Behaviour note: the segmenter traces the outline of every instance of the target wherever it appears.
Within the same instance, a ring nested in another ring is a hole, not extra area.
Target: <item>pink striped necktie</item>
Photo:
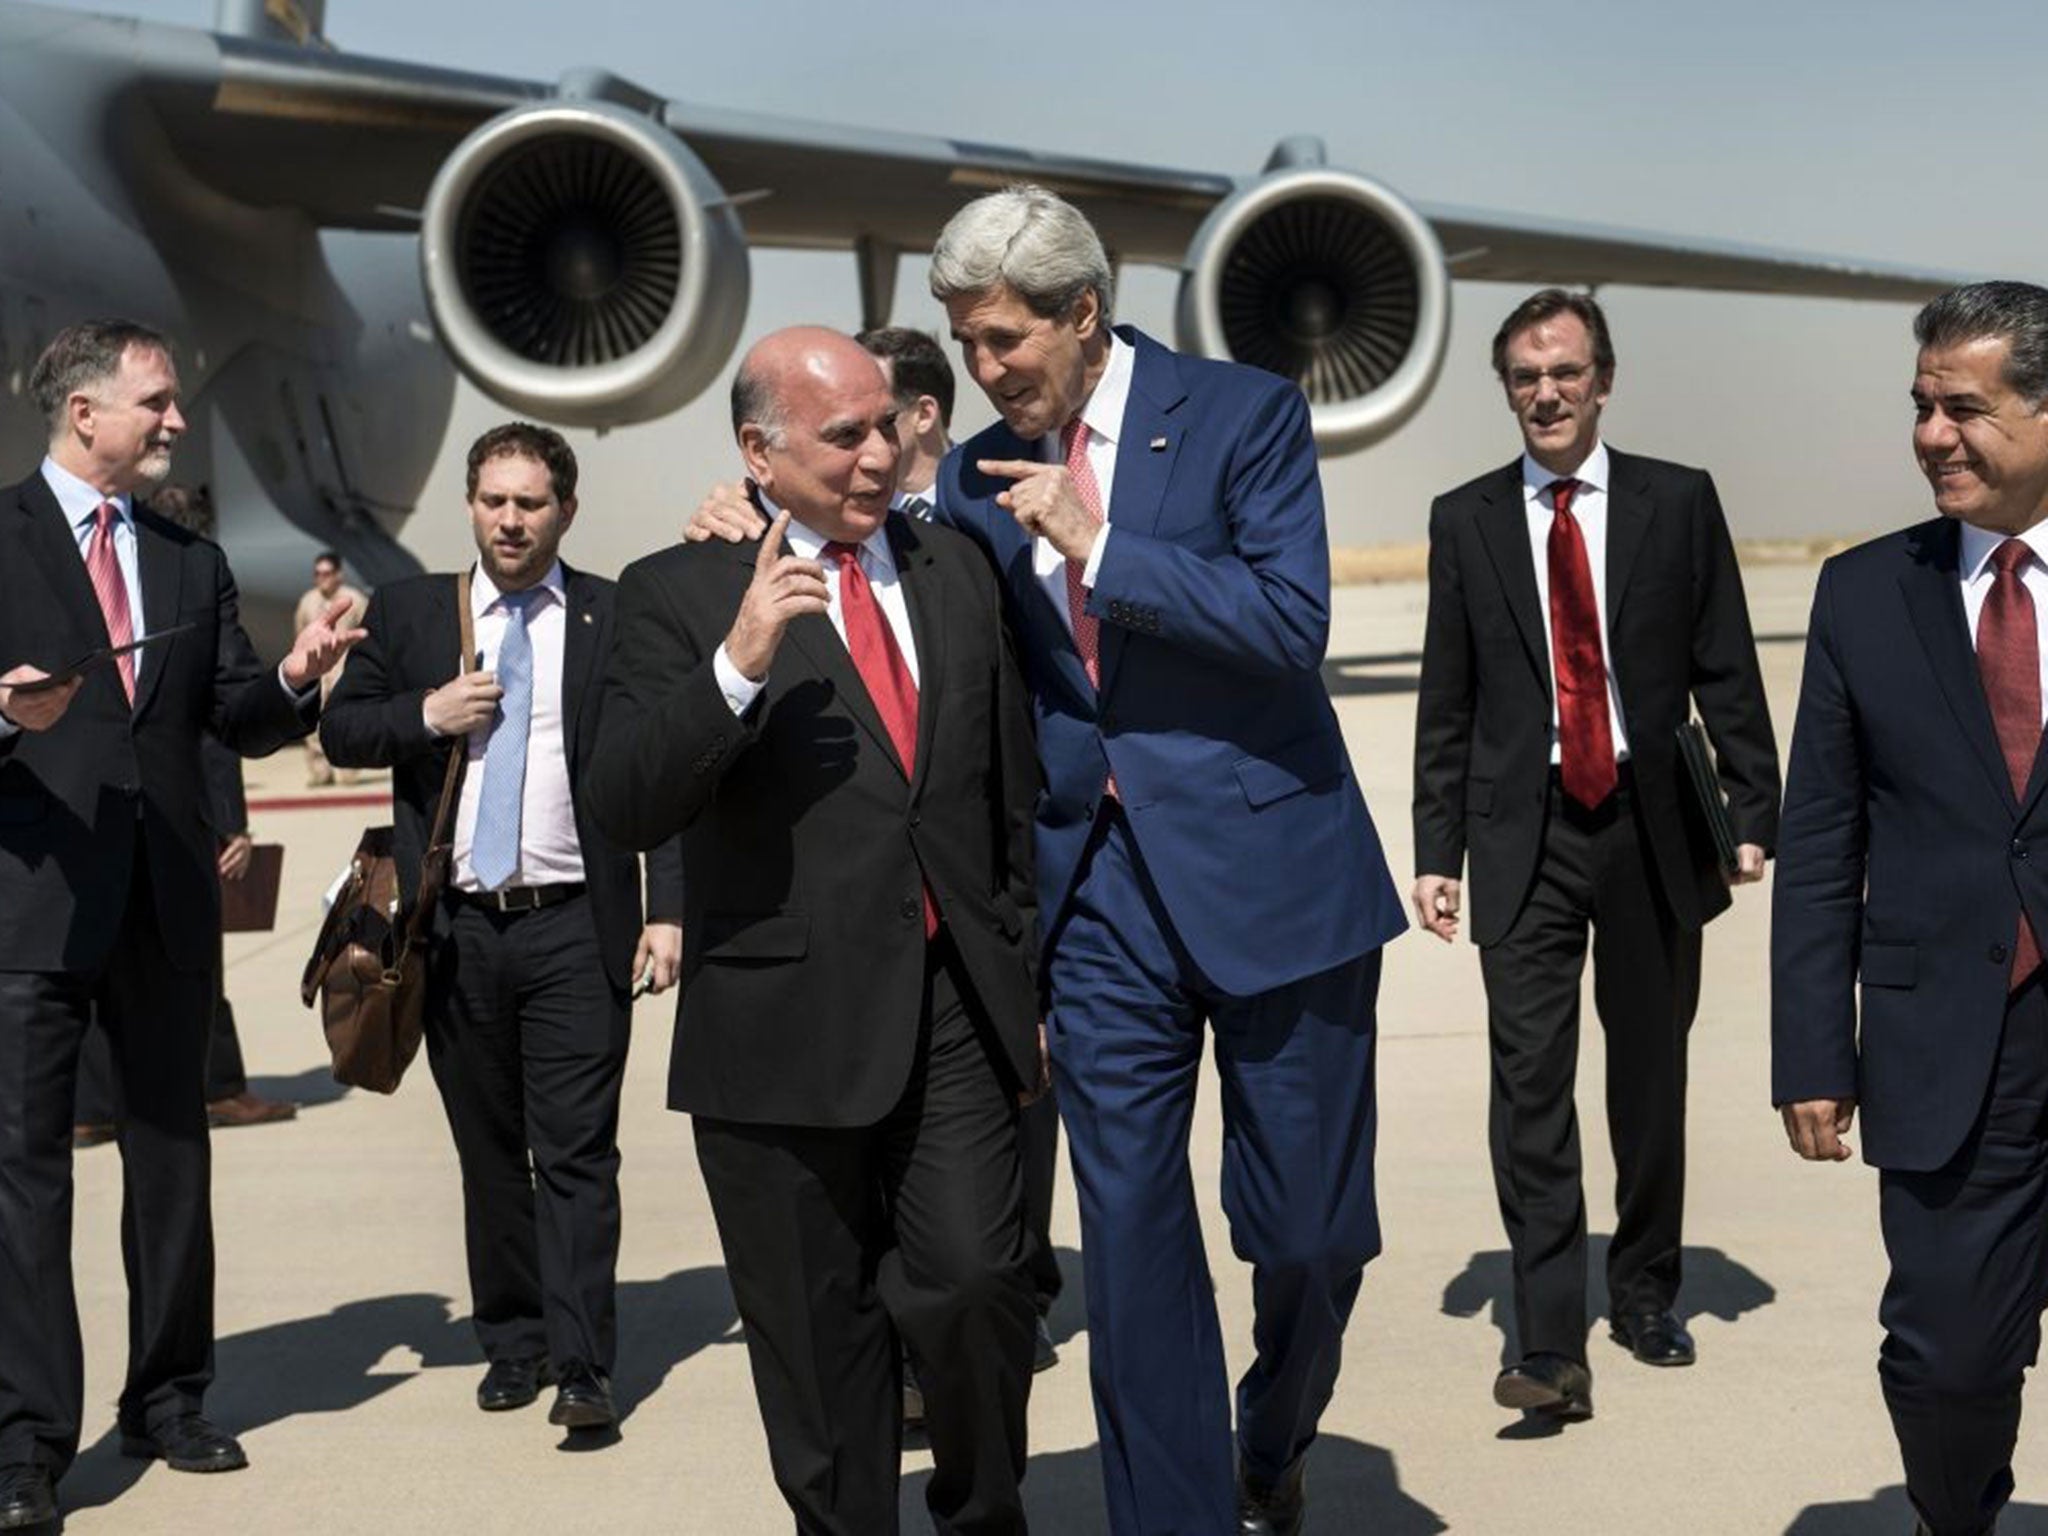
[[[1086,590],[1082,581],[1086,561],[1070,558],[1065,561],[1066,592],[1075,643],[1091,685],[1100,690],[1100,654],[1099,621],[1086,611]],[[1103,519],[1100,489],[1087,456],[1088,428],[1078,416],[1061,429],[1065,468],[1080,500],[1098,527]]]
[[[117,648],[131,643],[134,638],[127,588],[114,547],[114,527],[119,515],[116,503],[107,500],[95,510],[95,527],[89,538],[86,557],[87,570],[104,619],[110,643]],[[135,698],[135,653],[126,651],[115,658],[122,684],[131,708]]]

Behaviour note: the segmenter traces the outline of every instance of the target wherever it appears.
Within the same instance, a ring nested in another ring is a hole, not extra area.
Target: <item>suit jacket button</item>
[[[1106,734],[1114,732],[1116,728],[1116,718],[1113,713],[1105,711],[1099,716],[1098,722],[1099,732]]]
[[[1989,947],[1988,958],[1992,963],[2003,964],[2008,958],[2008,950],[2006,945],[2002,943],[1994,943]]]
[[[921,916],[922,910],[921,902],[917,898],[907,897],[899,904],[899,913],[905,920],[914,920]]]

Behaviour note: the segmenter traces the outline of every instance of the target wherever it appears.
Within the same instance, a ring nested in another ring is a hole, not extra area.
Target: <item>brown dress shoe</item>
[[[73,1149],[81,1149],[104,1144],[113,1141],[117,1134],[117,1127],[112,1123],[79,1123],[74,1125],[72,1136]]]
[[[288,1121],[297,1117],[298,1105],[288,1101],[268,1100],[246,1089],[237,1095],[210,1101],[207,1107],[209,1125],[214,1128],[232,1128]]]

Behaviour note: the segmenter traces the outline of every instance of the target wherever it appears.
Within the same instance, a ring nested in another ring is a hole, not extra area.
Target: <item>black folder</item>
[[[1737,844],[1724,793],[1704,728],[1697,720],[1688,720],[1676,729],[1677,745],[1698,806],[1710,834],[1718,861],[1724,873],[1733,875],[1740,869]]]

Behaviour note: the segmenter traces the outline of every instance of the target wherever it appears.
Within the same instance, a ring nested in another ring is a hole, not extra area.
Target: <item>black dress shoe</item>
[[[50,1471],[38,1464],[28,1463],[0,1467],[0,1530],[10,1530],[56,1522],[59,1512]]]
[[[544,1357],[492,1361],[476,1392],[479,1409],[489,1412],[501,1412],[525,1407],[537,1399],[540,1387],[553,1379]]]
[[[1045,1371],[1058,1363],[1059,1355],[1044,1317],[1040,1316],[1036,1319],[1035,1330],[1034,1353],[1032,1368],[1034,1373]]]
[[[571,1429],[592,1429],[615,1425],[617,1416],[608,1378],[601,1372],[580,1362],[572,1362],[563,1368],[555,1399],[549,1415],[550,1424]]]
[[[1304,1460],[1298,1457],[1291,1467],[1276,1481],[1269,1484],[1240,1470],[1238,1480],[1238,1536],[1298,1536],[1303,1527],[1305,1511]]]
[[[1593,1416],[1590,1373],[1585,1366],[1554,1353],[1536,1353],[1501,1371],[1494,1385],[1494,1399],[1499,1406],[1546,1414],[1559,1420],[1577,1422]]]
[[[140,1432],[120,1431],[120,1449],[124,1455],[136,1458],[160,1458],[175,1471],[202,1473],[225,1472],[245,1468],[249,1463],[239,1442],[196,1412],[182,1415],[155,1429]]]
[[[1688,1366],[1696,1361],[1696,1349],[1692,1336],[1671,1310],[1619,1313],[1611,1321],[1611,1338],[1630,1349],[1637,1361],[1656,1366]]]

